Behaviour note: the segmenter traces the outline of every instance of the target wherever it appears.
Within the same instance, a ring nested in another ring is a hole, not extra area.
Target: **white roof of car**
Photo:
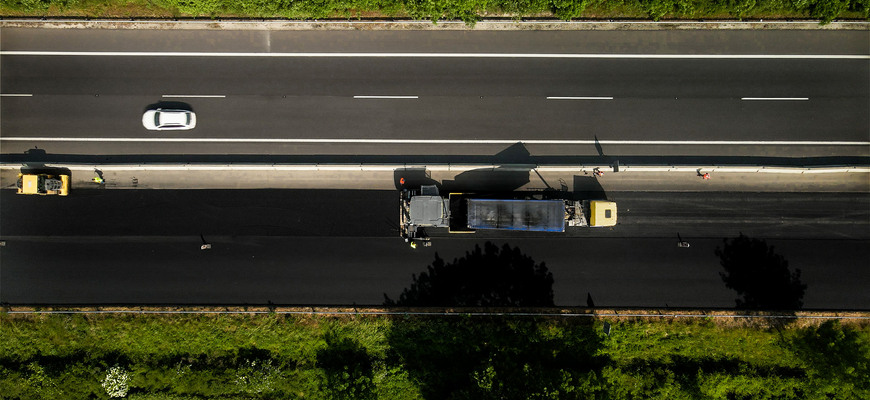
[[[161,125],[187,125],[187,111],[177,110],[160,110],[160,117],[159,115]]]

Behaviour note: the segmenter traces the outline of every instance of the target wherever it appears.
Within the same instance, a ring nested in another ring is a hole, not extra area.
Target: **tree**
[[[870,372],[870,338],[850,326],[842,326],[838,320],[829,320],[816,327],[808,327],[797,331],[788,343],[788,347],[799,357],[803,360],[812,377],[820,378],[823,392],[827,386],[835,387],[838,392],[849,394],[855,398],[866,398],[867,391],[870,390],[870,381],[867,377]],[[858,395],[860,391],[864,391],[864,396]]]
[[[793,273],[789,271],[787,259],[775,253],[773,246],[768,246],[764,240],[748,238],[741,233],[739,237],[731,239],[724,239],[724,248],[716,248],[715,253],[720,259],[725,272],[720,274],[727,287],[736,291],[742,298],[736,299],[736,308],[753,309],[767,309],[796,310],[801,308],[806,286],[800,280],[801,271],[797,268]]]
[[[553,277],[546,267],[545,263],[536,264],[533,259],[525,255],[517,247],[511,248],[507,243],[500,249],[490,242],[486,242],[483,250],[478,245],[464,256],[448,264],[436,254],[433,263],[427,267],[428,271],[414,276],[412,285],[403,291],[397,301],[393,301],[385,294],[385,305],[416,306],[517,306],[522,307],[553,306]]]

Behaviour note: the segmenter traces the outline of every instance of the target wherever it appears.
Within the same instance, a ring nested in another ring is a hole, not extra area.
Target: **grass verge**
[[[34,16],[108,18],[169,18],[192,17],[227,18],[283,18],[304,20],[334,18],[343,19],[372,18],[408,18],[430,20],[461,20],[471,25],[485,17],[533,18],[584,19],[712,19],[817,19],[826,24],[837,18],[850,19],[870,19],[870,0],[320,0],[316,1],[270,0],[0,0],[0,15],[10,17]]]
[[[734,323],[730,318],[577,318],[455,315],[451,316],[339,316],[268,313],[251,315],[229,314],[80,314],[76,315],[0,314],[0,396],[4,399],[108,398],[122,393],[129,399],[198,399],[347,398],[364,399],[613,398],[712,398],[843,399],[870,398],[870,327],[866,321],[806,320],[795,322]],[[610,335],[603,334],[604,323],[610,324]]]

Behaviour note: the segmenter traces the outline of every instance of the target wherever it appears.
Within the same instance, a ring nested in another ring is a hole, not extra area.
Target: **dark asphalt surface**
[[[688,140],[867,141],[870,122],[870,64],[867,60],[793,59],[679,60],[629,59],[559,59],[304,58],[3,56],[0,83],[4,93],[33,93],[33,97],[6,97],[0,103],[0,128],[4,136],[165,138],[474,139]],[[217,32],[205,42],[201,32],[96,31],[4,29],[1,45],[4,50],[341,52],[502,52],[698,54],[866,54],[870,43],[865,32],[745,31],[633,32]],[[24,142],[4,142],[4,154],[20,153],[37,146],[53,154],[433,154],[452,154],[470,151],[461,146],[401,145],[379,146],[338,143],[315,145],[278,144],[126,143]],[[178,101],[198,112],[198,126],[194,131],[154,134],[141,127],[141,112],[161,101]],[[867,156],[867,146],[828,148],[802,146],[763,150],[764,154],[796,157]],[[622,148],[623,152],[642,155],[660,154],[705,155],[714,152],[740,155],[746,146],[699,146],[674,149]],[[535,154],[595,154],[590,146],[532,147]],[[613,96],[614,100],[563,101],[546,100],[546,96]],[[353,95],[416,95],[419,99],[360,100]],[[741,101],[741,97],[808,97],[809,101]],[[163,94],[223,95],[227,98],[161,99]]]
[[[0,212],[3,216],[0,232],[3,236],[200,236],[365,237],[398,237],[398,193],[393,191],[317,190],[265,190],[79,190],[68,198],[20,196],[11,190],[0,191]],[[765,238],[870,240],[870,193],[784,193],[612,192],[605,196],[619,204],[619,226],[614,229],[579,229],[569,232],[569,236],[611,238],[672,238],[678,232],[687,237],[716,238],[744,234]],[[528,232],[515,235],[522,238],[533,236],[556,238],[564,235]],[[480,235],[504,238],[512,235],[500,232]]]
[[[866,193],[611,193],[620,206],[620,225],[614,230],[574,230],[565,235],[488,235],[436,238],[434,247],[411,250],[396,234],[398,208],[396,192],[259,190],[255,191],[79,190],[70,198],[26,197],[4,189],[0,198],[0,302],[19,304],[209,304],[380,305],[385,293],[395,298],[439,254],[449,261],[487,240],[515,245],[553,272],[557,305],[585,305],[589,294],[597,306],[732,307],[735,296],[721,281],[715,247],[740,233],[769,240],[807,282],[806,308],[868,309],[870,276],[865,264],[870,252],[870,196]],[[870,63],[866,60],[783,60],[501,59],[262,58],[18,56],[0,55],[2,93],[32,93],[34,97],[3,97],[0,103],[2,136],[94,137],[490,139],[713,140],[867,141],[870,122]],[[345,32],[40,30],[3,29],[0,48],[10,50],[125,51],[627,53],[674,54],[868,54],[870,36],[861,31],[436,32]],[[114,161],[133,162],[142,155],[209,161],[245,154],[266,162],[270,156],[295,155],[330,160],[324,156],[401,156],[494,155],[508,146],[361,145],[342,143],[319,145],[273,144],[62,143],[3,142],[4,161],[36,146],[48,153],[83,157],[112,156]],[[677,147],[526,147],[531,155],[679,156],[701,162],[715,154],[740,164],[738,157],[825,157],[825,164],[868,156],[868,147],[799,146],[716,146]],[[187,133],[149,133],[140,126],[141,113],[165,94],[218,94],[226,99],[182,99],[199,114],[199,127]],[[545,96],[614,96],[608,101],[547,101]],[[417,100],[353,100],[353,95],[418,95]],[[745,102],[740,97],[810,97],[809,101]],[[675,247],[677,233],[693,244],[688,250]],[[200,251],[201,236],[214,245],[212,250]]]
[[[63,137],[155,137],[141,126],[141,113],[150,105],[169,100],[184,103],[198,113],[198,128],[186,133],[163,133],[167,137],[484,139],[577,139],[666,140],[821,140],[866,141],[870,117],[870,62],[863,60],[625,60],[281,59],[4,56],[0,80],[4,93],[33,93],[32,98],[4,98],[2,105],[4,135]],[[217,99],[161,99],[162,94],[227,95]],[[808,101],[740,101],[741,97],[809,97]],[[614,100],[546,100],[546,96],[611,96]],[[419,99],[353,99],[354,95],[416,95]]]
[[[609,196],[620,203],[620,224],[615,230],[578,229],[566,235],[502,234],[436,237],[433,248],[410,249],[393,231],[398,214],[396,192],[363,191],[231,190],[218,191],[120,190],[81,190],[69,198],[18,196],[7,190],[0,192],[0,233],[7,246],[0,248],[0,302],[19,304],[46,303],[104,304],[133,303],[166,304],[282,304],[374,305],[382,303],[384,292],[394,298],[433,260],[435,251],[449,261],[487,240],[517,246],[537,261],[545,262],[554,275],[556,304],[566,306],[585,306],[587,291],[598,306],[691,307],[732,307],[735,295],[721,283],[715,249],[724,238],[743,234],[768,240],[795,268],[803,269],[802,280],[808,285],[805,308],[864,309],[870,302],[870,274],[865,266],[870,252],[870,195],[824,193],[614,193]],[[688,250],[675,247],[677,233],[693,245]],[[199,251],[200,233],[214,246],[211,251]]]

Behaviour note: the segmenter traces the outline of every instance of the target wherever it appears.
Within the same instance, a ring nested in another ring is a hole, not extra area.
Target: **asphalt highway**
[[[556,305],[584,306],[589,292],[598,306],[693,307],[733,307],[735,295],[721,283],[719,260],[713,252],[723,239],[743,235],[766,240],[796,268],[803,270],[802,280],[808,285],[805,307],[823,309],[866,309],[870,296],[865,288],[870,284],[865,262],[870,254],[870,195],[826,193],[663,193],[621,192],[611,194],[620,205],[620,224],[614,229],[580,229],[564,234],[489,235],[436,237],[432,248],[409,249],[395,230],[399,214],[395,191],[283,190],[82,190],[67,198],[18,196],[9,190],[0,191],[0,241],[0,302],[17,304],[219,304],[378,305],[386,294],[395,299],[434,258],[435,252],[449,261],[487,241],[516,246],[539,262],[545,262],[554,276]],[[676,248],[677,235],[693,245],[688,249]],[[214,246],[211,250],[199,250],[203,239]]]
[[[3,27],[0,40],[0,162],[31,167],[76,165],[76,188],[68,198],[17,195],[0,189],[0,304],[202,304],[375,305],[397,296],[438,254],[449,261],[487,241],[515,246],[554,272],[556,305],[584,306],[590,296],[598,307],[733,307],[736,295],[722,284],[716,247],[741,233],[769,241],[808,285],[805,307],[819,309],[866,309],[870,301],[870,276],[865,266],[870,256],[870,196],[861,172],[824,175],[845,178],[851,193],[836,193],[836,182],[813,186],[816,174],[714,174],[714,181],[701,181],[694,171],[664,172],[653,181],[642,173],[621,177],[614,171],[599,179],[574,179],[572,191],[594,190],[576,183],[592,181],[619,204],[620,223],[615,229],[573,230],[564,235],[487,233],[474,236],[435,235],[434,247],[413,250],[398,237],[398,196],[396,190],[144,190],[168,182],[198,189],[197,175],[153,170],[143,175],[107,168],[108,189],[83,189],[91,165],[148,164],[390,163],[405,164],[471,163],[520,166],[521,174],[458,174],[450,183],[419,168],[413,182],[441,179],[443,187],[481,182],[518,188],[537,178],[546,186],[561,187],[559,180],[530,172],[533,165],[682,165],[867,166],[870,154],[870,38],[865,31],[810,30],[772,31],[441,31],[390,32],[349,31],[32,29]],[[143,111],[155,107],[188,108],[198,113],[198,127],[187,132],[149,132],[140,125]],[[223,184],[208,187],[249,187],[232,182],[271,182],[288,176],[320,180],[324,175],[273,175],[261,171],[227,173]],[[388,186],[409,172],[385,171],[378,181]],[[15,171],[5,170],[3,188],[14,186]],[[678,235],[693,246],[676,248]],[[214,248],[199,250],[204,240]]]
[[[601,151],[587,142],[600,139],[628,155],[776,155],[790,157],[869,156],[870,63],[866,32],[817,32],[831,41],[825,46],[805,32],[607,32],[511,32],[512,42],[490,32],[415,32],[405,37],[404,33],[322,32],[222,33],[201,44],[201,32],[124,32],[125,42],[99,30],[66,32],[14,28],[3,30],[0,78],[3,152],[12,155],[37,147],[51,154],[178,154],[367,155],[496,154],[508,143],[542,141],[529,148],[533,155],[596,155]],[[148,132],[140,124],[143,110],[157,106],[191,108],[198,114],[198,127],[188,132]],[[807,40],[806,48],[783,45],[786,39]],[[702,48],[688,43],[706,38],[711,44]],[[588,141],[581,144],[552,142],[574,140]],[[384,140],[374,144],[348,140]],[[46,51],[70,51],[52,55]]]

